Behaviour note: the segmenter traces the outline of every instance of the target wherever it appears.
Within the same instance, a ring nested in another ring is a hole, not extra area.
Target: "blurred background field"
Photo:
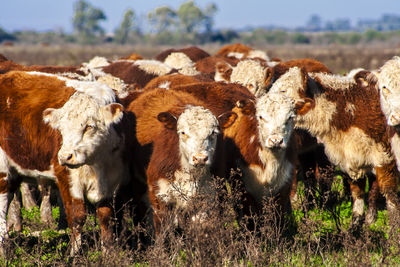
[[[123,45],[109,44],[101,45],[55,44],[48,45],[18,44],[12,46],[0,46],[0,52],[8,58],[20,64],[29,65],[78,65],[91,59],[95,56],[103,56],[109,59],[116,59],[133,53],[137,53],[145,58],[152,58],[163,50],[171,48],[178,48],[190,45]],[[281,45],[257,45],[252,47],[266,51],[271,58],[275,57],[286,60],[309,57],[319,60],[329,67],[334,73],[343,74],[354,68],[362,68],[370,70],[376,69],[383,65],[384,62],[396,55],[400,55],[400,46],[380,44],[368,45],[304,45],[285,44]],[[220,44],[197,45],[212,55],[215,53],[223,46]]]

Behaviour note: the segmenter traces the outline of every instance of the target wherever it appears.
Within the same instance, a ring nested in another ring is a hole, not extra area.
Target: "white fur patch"
[[[250,58],[259,58],[263,59],[267,61],[269,61],[269,58],[266,52],[261,50],[251,50],[248,55],[247,57]]]
[[[156,60],[135,60],[137,61],[133,61],[133,64],[137,66],[142,70],[148,73],[153,74],[159,76],[165,75],[171,72],[172,70],[173,69],[169,66],[168,65]]]
[[[244,54],[243,53],[235,52],[229,52],[227,56],[229,57],[233,57],[239,59],[240,59],[244,58]]]
[[[179,148],[181,155],[181,165],[183,169],[192,169],[194,164],[192,157],[199,153],[207,155],[208,159],[205,165],[209,166],[214,156],[216,146],[217,136],[219,132],[219,125],[218,121],[210,111],[202,107],[196,106],[188,106],[186,110],[181,114],[177,121],[177,130],[179,137]]]
[[[166,81],[157,86],[160,88],[166,89],[166,90],[170,89],[170,86],[171,82],[170,81]]]
[[[82,81],[69,79],[65,77],[59,76],[58,75],[39,72],[27,72],[28,74],[33,75],[39,75],[58,78],[60,80],[65,82],[66,86],[74,88],[76,91],[84,93],[91,96],[99,102],[103,104],[103,105],[115,102],[116,100],[115,94],[111,88],[104,84],[93,81]]]
[[[353,205],[353,209],[352,210],[353,216],[359,216],[363,215],[364,211],[364,200],[360,198],[358,198],[354,201]]]
[[[182,69],[183,67],[193,65],[193,61],[185,54],[181,52],[173,52],[165,58],[164,63],[168,65],[173,68],[178,69]]]
[[[309,73],[310,77],[315,78],[319,78],[320,81],[323,86],[338,90],[344,90],[356,84],[354,77],[350,77],[350,78],[346,76],[334,75],[326,73]]]

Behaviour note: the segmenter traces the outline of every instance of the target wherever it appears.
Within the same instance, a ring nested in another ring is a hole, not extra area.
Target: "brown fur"
[[[226,45],[221,48],[215,55],[221,56],[224,57],[229,57],[228,54],[232,52],[235,52],[244,54],[246,56],[252,50],[253,50],[252,48],[247,46],[240,43],[236,43],[234,44]]]
[[[196,62],[195,67],[196,65],[196,68],[199,72],[207,74],[214,78],[215,73],[218,66],[224,66],[225,62],[232,66],[236,66],[239,61],[238,59],[229,58],[220,56],[211,56],[202,59]]]
[[[0,53],[0,62],[8,61],[8,60],[4,55]]]
[[[181,107],[185,105],[185,103],[190,103],[193,105],[201,105],[201,102],[189,94],[182,92],[178,92],[162,89],[155,89],[143,93],[136,99],[130,103],[127,110],[135,114],[137,127],[136,130],[137,139],[141,145],[145,145],[154,141],[156,137],[163,131],[164,127],[157,119],[159,113],[168,111],[174,109],[172,115],[179,115],[182,110],[176,110],[175,107]]]
[[[138,60],[143,59],[143,57],[136,53],[134,53],[130,54],[131,55],[125,57],[121,57],[120,59],[131,60]]]
[[[155,78],[148,82],[144,88],[143,87],[143,91],[145,91],[157,88],[166,83],[169,83],[169,88],[174,88],[174,87],[186,85],[194,83],[203,82],[208,82],[213,80],[209,78],[209,77],[201,75],[191,76],[189,76],[181,74],[169,74],[171,75],[166,75],[158,77]]]
[[[116,61],[107,66],[101,68],[106,73],[123,80],[126,84],[138,86],[138,88],[143,88],[149,81],[158,76],[155,74],[148,73],[130,62],[124,61]]]
[[[85,76],[84,72],[80,70],[79,71],[80,66],[56,66],[36,65],[26,66],[18,64],[12,61],[6,60],[8,61],[1,61],[0,59],[0,74],[2,74],[13,70],[24,71],[33,71],[56,74],[57,73],[75,73],[79,75]]]
[[[175,49],[173,48],[163,51],[154,57],[157,60],[164,62],[164,61],[171,53],[178,52],[184,53],[187,56],[194,62],[196,62],[202,59],[210,56],[208,53],[201,49],[195,46],[190,46],[192,47],[187,47],[179,49]]]

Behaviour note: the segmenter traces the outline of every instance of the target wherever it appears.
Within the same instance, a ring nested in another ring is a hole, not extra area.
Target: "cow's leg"
[[[375,178],[372,174],[369,180],[369,184],[370,186],[368,194],[368,208],[366,216],[366,224],[369,225],[375,222],[376,221],[377,211],[377,202],[380,192],[378,183]]]
[[[395,162],[396,161],[392,161],[392,162],[388,164],[381,167],[375,167],[376,173],[376,179],[378,184],[379,190],[383,195],[386,199],[386,204],[390,221],[391,218],[400,216],[399,206],[399,200],[397,194],[397,190],[399,175]]]
[[[23,182],[20,187],[22,196],[22,203],[25,209],[31,210],[33,208],[37,206],[37,205],[32,195],[32,192],[30,188],[29,187],[28,183],[24,182]]]
[[[54,190],[56,190],[57,202],[57,204],[59,208],[59,213],[58,230],[65,229],[68,227],[67,217],[66,214],[62,199],[60,191],[56,188],[55,187],[51,189]]]
[[[71,230],[71,254],[72,256],[78,253],[80,249],[82,244],[81,235],[81,231],[86,219],[86,212],[84,204],[83,193],[82,191],[76,188],[70,188],[71,186],[68,170],[64,169],[58,173],[57,178],[57,183],[63,202],[65,210],[68,223]],[[74,192],[74,197],[71,193],[72,189]]]
[[[107,252],[110,247],[112,243],[112,224],[111,226],[112,220],[113,212],[111,204],[109,202],[105,202],[98,205],[97,210],[97,214],[99,221],[101,232],[101,240],[102,250],[103,252]]]
[[[364,204],[365,184],[365,180],[363,177],[356,180],[351,179],[349,182],[350,186],[350,190],[352,195],[353,200],[352,219],[352,226],[360,226],[363,219],[365,202]]]
[[[40,214],[41,221],[48,226],[54,225],[53,224],[52,209],[50,201],[51,185],[46,185],[45,183],[41,182],[39,184],[39,188],[41,195]]]
[[[7,231],[7,214],[8,208],[12,198],[14,192],[18,189],[21,183],[21,177],[17,176],[15,177],[11,177],[5,172],[0,172],[0,255],[4,255],[4,243],[8,236]]]
[[[11,194],[9,194],[8,189],[8,187],[7,174],[3,173],[0,173],[0,252],[2,257],[4,254],[4,244],[5,240],[8,236],[7,235],[7,212],[9,204],[9,199]]]
[[[21,206],[21,202],[20,200],[21,194],[19,190],[18,190],[11,196],[14,196],[10,204],[9,205],[7,223],[7,230],[8,232],[12,231],[21,232],[22,230],[22,223]]]

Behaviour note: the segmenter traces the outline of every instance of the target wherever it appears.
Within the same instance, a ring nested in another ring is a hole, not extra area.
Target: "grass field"
[[[47,227],[40,222],[38,210],[23,210],[23,231],[10,233],[5,259],[0,260],[0,265],[17,266],[71,266],[75,265],[96,266],[319,266],[400,266],[400,218],[388,218],[384,202],[380,201],[377,221],[370,226],[351,227],[351,198],[340,176],[326,176],[325,180],[332,182],[331,190],[326,192],[308,189],[300,180],[297,199],[293,202],[293,209],[282,226],[274,211],[274,206],[267,200],[262,214],[238,221],[235,212],[240,206],[238,193],[225,186],[220,187],[218,199],[202,199],[193,205],[192,211],[183,212],[177,211],[165,224],[156,238],[153,234],[150,227],[134,225],[129,213],[125,215],[122,230],[111,250],[101,251],[99,235],[99,227],[93,211],[89,212],[83,232],[83,248],[81,254],[69,258],[69,230],[59,232],[56,226]],[[400,47],[379,47],[371,45],[366,47],[346,46],[315,47],[309,46],[286,46],[256,47],[267,51],[270,57],[278,57],[284,60],[306,57],[317,58],[337,73],[344,73],[353,68],[375,69],[395,55],[400,55]],[[88,60],[97,55],[109,58],[117,58],[135,52],[149,59],[167,47],[99,46],[90,47],[70,46],[30,46],[16,45],[12,47],[0,47],[0,52],[10,59],[21,64],[77,65]],[[199,225],[191,222],[190,212],[206,209],[210,219],[205,225]],[[212,54],[219,50],[220,46],[204,46],[203,49]],[[53,216],[57,223],[59,216],[58,207],[53,207]],[[175,228],[175,215],[181,218],[180,229]]]
[[[337,45],[327,46],[293,45],[278,45],[265,47],[254,47],[266,51],[270,57],[277,57],[283,60],[288,60],[298,58],[310,57],[319,60],[329,67],[334,73],[343,73],[355,68],[376,69],[383,65],[385,61],[396,55],[400,55],[400,45],[382,46],[373,45],[363,46],[341,46]],[[146,58],[151,58],[163,50],[171,47],[161,46],[148,47],[107,45],[99,46],[56,45],[46,46],[39,45],[35,46],[19,45],[9,47],[5,46],[0,46],[0,52],[10,59],[20,64],[33,65],[78,65],[89,60],[95,56],[104,56],[108,58],[113,59],[128,55],[134,52],[139,54]],[[214,45],[199,46],[212,55],[219,50],[222,46]]]

